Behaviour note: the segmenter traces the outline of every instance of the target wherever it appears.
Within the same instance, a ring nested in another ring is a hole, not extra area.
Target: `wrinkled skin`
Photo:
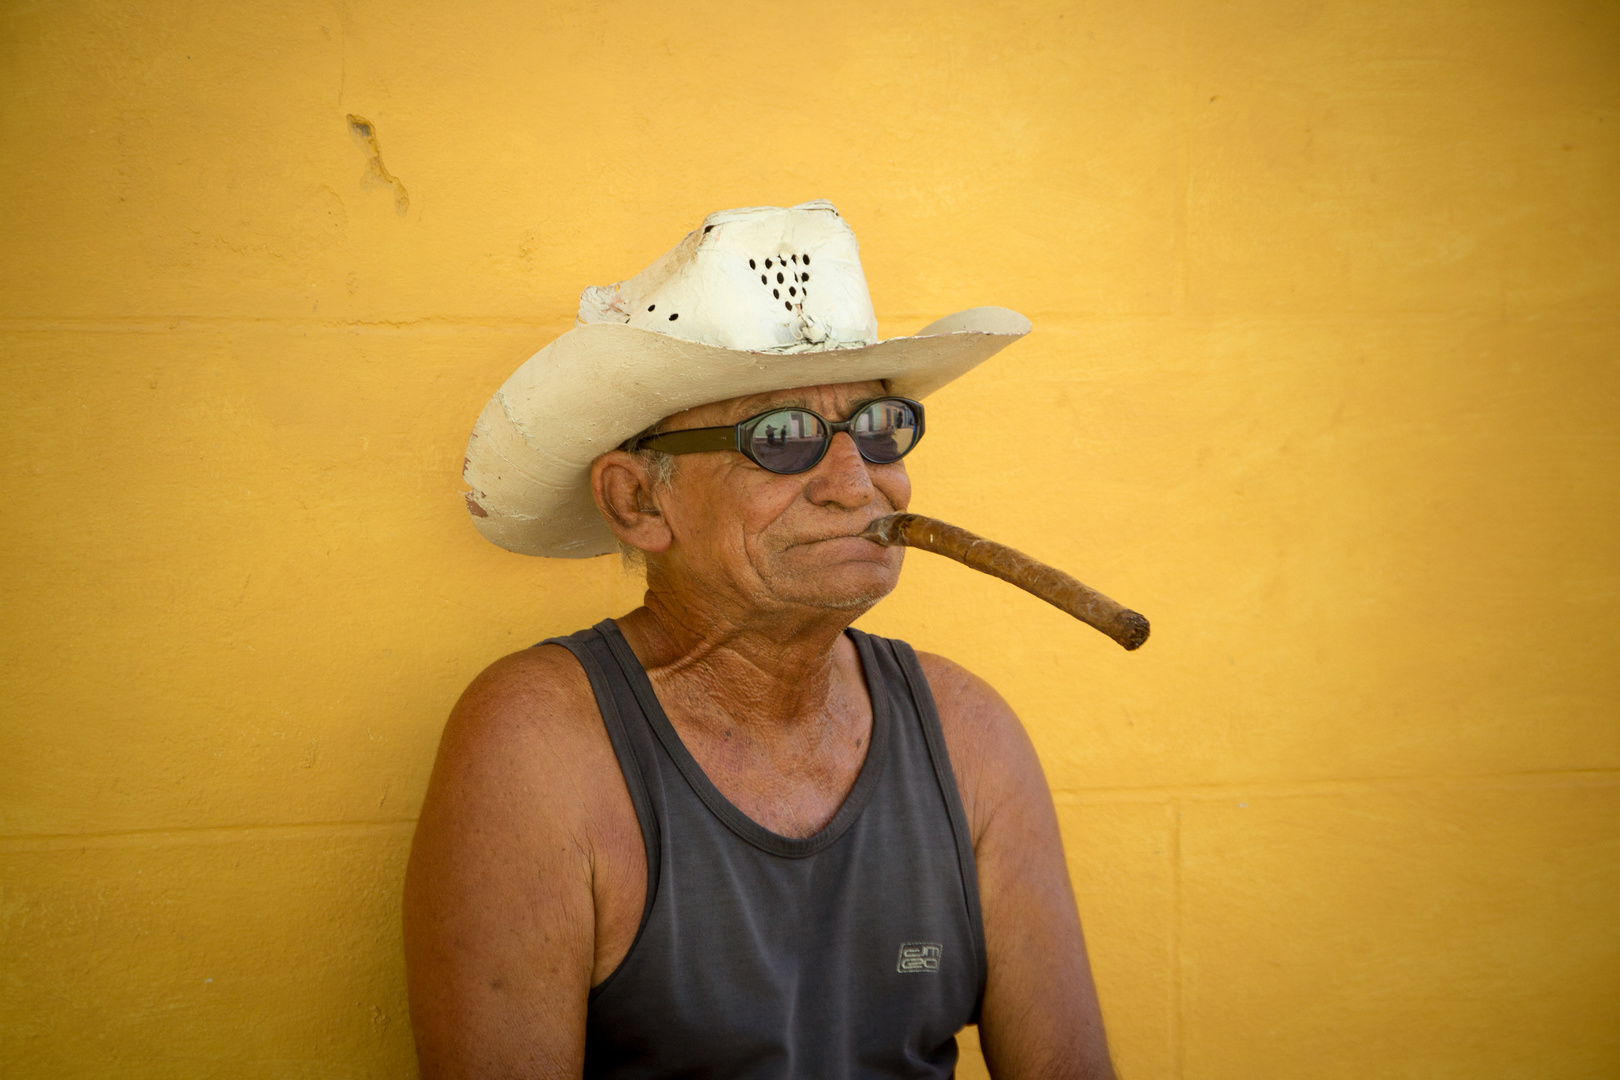
[[[645,468],[634,456],[618,452],[603,455],[593,470],[594,490],[622,537],[649,556],[649,598],[682,610],[716,596],[732,600],[725,616],[747,622],[788,617],[799,619],[823,610],[865,610],[892,590],[898,578],[902,549],[886,549],[856,538],[873,519],[905,509],[912,493],[904,462],[876,466],[861,459],[850,436],[839,434],[823,460],[809,472],[787,476],[769,473],[737,452],[686,454],[677,459],[677,478],[668,491],[649,490]],[[666,420],[666,430],[724,425],[780,405],[801,405],[829,418],[846,416],[856,404],[884,393],[880,383],[856,383],[758,395],[689,410]]]
[[[839,434],[818,466],[795,476],[773,475],[731,450],[682,455],[669,486],[657,485],[643,458],[614,450],[595,461],[591,481],[598,506],[618,538],[647,556],[648,586],[643,606],[617,620],[683,742],[724,796],[761,825],[786,836],[812,836],[833,817],[862,768],[873,714],[857,654],[843,630],[896,586],[905,549],[880,547],[857,537],[873,519],[907,508],[912,493],[904,462],[874,466],[860,458],[849,435]],[[447,725],[415,840],[406,887],[405,926],[412,1013],[424,1077],[579,1077],[582,1070],[586,995],[619,965],[634,939],[645,898],[647,866],[632,805],[584,675],[565,650],[547,646],[512,655],[491,666],[467,689]],[[980,1028],[986,1056],[997,1078],[1113,1077],[1049,790],[1023,727],[995,690],[949,660],[921,653],[974,841],[989,964]],[[798,403],[834,420],[885,391],[878,382],[793,389],[702,406],[668,418],[662,430],[731,424],[773,406]]]

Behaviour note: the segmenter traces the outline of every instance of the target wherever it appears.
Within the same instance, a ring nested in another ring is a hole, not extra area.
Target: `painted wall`
[[[1056,791],[1116,1054],[1123,1077],[1599,1077],[1620,1067],[1620,147],[1620,7],[1549,0],[1184,3],[825,3],[13,2],[0,9],[0,322],[5,384],[0,796],[0,1062],[7,1077],[402,1076],[413,1072],[397,927],[402,864],[441,722],[468,678],[500,653],[628,609],[639,589],[612,561],[529,561],[486,545],[464,519],[458,472],[470,422],[507,372],[569,325],[580,287],[631,275],[715,208],[831,197],[857,229],[886,335],[983,302],[1026,311],[1037,333],[930,401],[930,440],[912,460],[919,508],[1029,549],[1149,614],[1155,637],[1134,655],[1000,584],[914,553],[899,591],[864,624],[966,662],[1001,688],[1028,722]]]

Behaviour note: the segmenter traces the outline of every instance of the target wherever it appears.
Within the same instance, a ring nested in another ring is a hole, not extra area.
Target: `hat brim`
[[[664,417],[697,406],[741,396],[803,386],[883,380],[892,393],[920,399],[956,379],[1031,330],[1029,319],[1004,307],[980,307],[940,319],[917,334],[862,347],[821,352],[762,353],[709,346],[622,324],[593,324],[575,327],[544,347],[513,373],[486,405],[469,439],[464,471],[473,523],[489,541],[520,554],[569,558],[589,557],[616,551],[616,539],[595,506],[590,487],[592,461]]]

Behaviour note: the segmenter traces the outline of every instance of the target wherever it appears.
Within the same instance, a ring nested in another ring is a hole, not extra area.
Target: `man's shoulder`
[[[538,706],[544,707],[545,717],[559,710],[570,713],[577,712],[587,705],[594,714],[594,695],[584,671],[571,653],[561,645],[546,643],[509,654],[490,664],[471,681],[458,706],[467,705],[481,712],[503,715],[514,713],[530,714]]]
[[[996,714],[998,718],[1016,723],[1017,719],[1011,708],[991,684],[964,666],[942,655],[916,650],[916,656],[942,714],[949,708],[952,712],[973,711],[986,711]]]
[[[440,756],[477,770],[519,767],[530,776],[563,767],[599,756],[607,741],[590,683],[579,663],[565,648],[555,645],[541,645],[507,655],[490,664],[468,685],[452,712],[441,739]]]
[[[976,841],[998,806],[1008,798],[1048,797],[1044,776],[1022,722],[1005,699],[989,683],[960,664],[940,655],[918,651],[917,656],[936,705],[942,730],[973,835]]]

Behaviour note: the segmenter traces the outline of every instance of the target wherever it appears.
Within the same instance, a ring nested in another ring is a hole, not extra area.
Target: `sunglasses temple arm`
[[[634,450],[653,450],[673,455],[720,450],[738,450],[738,434],[735,426],[727,426],[684,430],[654,435],[640,439],[629,449]]]
[[[1090,588],[1064,572],[1040,562],[1012,548],[985,539],[957,526],[916,514],[903,513],[877,519],[861,534],[863,538],[885,546],[901,545],[924,549],[950,558],[1015,585],[1097,629],[1129,651],[1139,648],[1150,634],[1148,619]]]

